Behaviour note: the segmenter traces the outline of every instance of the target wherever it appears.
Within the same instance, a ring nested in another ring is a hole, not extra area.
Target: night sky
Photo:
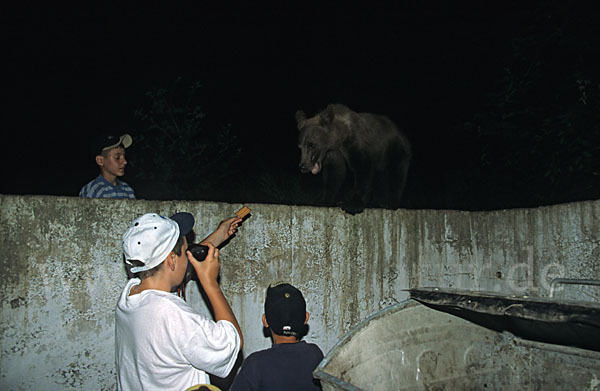
[[[377,8],[372,1],[363,6],[280,6],[271,8],[254,6],[171,6],[167,8],[83,5],[77,8],[38,6],[4,9],[1,15],[4,45],[3,81],[5,136],[3,172],[7,174],[0,190],[4,194],[47,194],[76,196],[81,186],[98,173],[87,155],[86,140],[100,127],[114,127],[116,133],[127,131],[135,136],[137,129],[133,114],[148,90],[166,85],[178,77],[202,83],[207,115],[217,122],[230,123],[243,144],[249,168],[257,159],[298,176],[295,113],[299,108],[312,115],[330,103],[342,103],[357,111],[385,114],[404,128],[413,145],[416,157],[410,182],[434,189],[446,169],[462,170],[467,177],[471,166],[465,165],[473,140],[461,133],[461,126],[483,107],[484,98],[500,79],[515,38],[526,34],[541,2],[525,2],[528,6],[511,6],[509,2],[410,2]]]

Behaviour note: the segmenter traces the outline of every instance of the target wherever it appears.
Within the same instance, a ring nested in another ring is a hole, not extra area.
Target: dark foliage
[[[147,92],[145,104],[134,113],[140,122],[135,138],[136,142],[130,154],[130,171],[138,198],[159,199],[219,200],[221,196],[220,187],[226,179],[237,174],[241,149],[237,138],[230,124],[220,124],[209,120],[203,109],[202,103],[205,98],[201,84],[197,82],[189,83],[179,78],[166,88],[157,88]]]
[[[512,41],[512,51],[503,66],[502,76],[485,98],[485,104],[463,127],[478,144],[479,161],[476,170],[470,173],[479,181],[473,201],[489,200],[485,208],[512,207],[527,207],[600,198],[600,77],[596,43],[599,30],[586,20],[589,16],[567,5],[557,6],[532,14],[530,29]]]

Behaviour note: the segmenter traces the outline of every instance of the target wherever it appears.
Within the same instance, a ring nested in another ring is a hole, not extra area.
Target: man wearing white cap
[[[96,163],[100,169],[100,175],[81,188],[79,195],[80,197],[91,198],[122,198],[135,199],[135,195],[133,189],[126,183],[118,178],[124,176],[127,163],[125,156],[125,149],[132,145],[132,138],[129,134],[125,134],[118,137],[114,136],[98,136],[93,141],[92,153],[94,154]]]
[[[123,236],[123,251],[132,273],[139,273],[139,278],[130,279],[120,297],[115,311],[116,363],[119,390],[184,390],[194,385],[211,383],[208,373],[225,378],[233,367],[244,342],[239,324],[217,281],[219,270],[219,250],[215,247],[235,233],[241,219],[233,218],[223,221],[217,230],[201,243],[209,247],[205,260],[200,262],[187,250],[188,244],[185,236],[193,227],[193,216],[187,213],[179,213],[169,218],[153,213],[147,213],[133,221]],[[215,321],[200,314],[179,297],[171,293],[183,280],[189,262],[191,262],[213,310]]]

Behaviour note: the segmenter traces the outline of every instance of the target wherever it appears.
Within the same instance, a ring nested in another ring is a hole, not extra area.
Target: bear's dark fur
[[[296,111],[296,119],[299,132],[299,146],[301,150],[300,169],[302,173],[322,174],[323,184],[321,202],[329,206],[341,204],[343,209],[352,214],[361,212],[366,206],[371,206],[397,209],[399,205],[405,185],[411,156],[411,147],[407,138],[393,122],[385,116],[368,113],[357,113],[342,104],[330,104],[327,108],[311,118],[307,118],[303,111]],[[352,177],[348,192],[341,191],[347,177]]]

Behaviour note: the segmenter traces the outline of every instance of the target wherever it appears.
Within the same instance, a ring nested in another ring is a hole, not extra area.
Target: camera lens
[[[192,254],[196,260],[200,262],[204,260],[205,259],[208,252],[208,247],[203,245],[197,244],[190,244],[188,248],[188,249]]]

